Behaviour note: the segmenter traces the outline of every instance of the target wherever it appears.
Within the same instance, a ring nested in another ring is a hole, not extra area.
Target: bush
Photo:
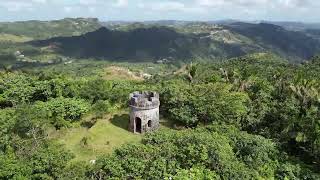
[[[50,119],[51,123],[58,129],[64,126],[68,126],[71,122],[79,121],[82,116],[83,115],[89,111],[89,105],[86,101],[79,99],[69,98],[65,98],[59,97],[61,98],[52,99],[47,102],[38,102],[35,104],[36,108],[45,110],[47,114],[47,118]]]
[[[155,133],[149,134],[143,139],[143,145],[128,145],[116,150],[112,156],[107,156],[99,159],[97,164],[93,173],[102,173],[104,178],[122,178],[126,177],[148,179],[155,179],[169,177],[186,178],[198,175],[208,179],[212,178],[219,179],[254,179],[261,178],[270,179],[274,177],[274,173],[277,168],[277,158],[278,160],[277,147],[271,141],[242,132],[233,127],[216,125],[209,128],[198,128],[194,130],[175,131],[169,130],[163,130]],[[213,129],[221,127],[225,131],[216,131]],[[265,172],[266,165],[270,168]],[[120,174],[114,172],[125,172]],[[241,138],[246,139],[241,142]]]
[[[96,117],[98,118],[102,118],[103,116],[104,115],[109,112],[109,111],[111,107],[111,103],[110,105],[109,101],[98,100],[93,106],[92,109],[95,114]]]

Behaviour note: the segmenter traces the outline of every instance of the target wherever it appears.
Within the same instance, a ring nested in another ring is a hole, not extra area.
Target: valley
[[[237,22],[221,24],[190,22],[179,23],[174,21],[170,23],[163,23],[162,21],[143,24],[144,23],[127,23],[111,24],[100,22],[96,19],[88,19],[82,18],[74,19],[67,19],[52,21],[31,21],[11,23],[0,23],[0,58],[1,64],[8,66],[18,64],[19,67],[29,63],[36,65],[48,64],[65,63],[76,61],[79,59],[88,59],[103,60],[119,62],[155,62],[164,60],[173,63],[197,61],[217,61],[220,59],[240,56],[252,53],[269,52],[276,54],[293,62],[301,62],[306,60],[317,54],[320,48],[320,42],[315,30],[298,31],[288,30],[281,26],[263,23],[258,24]],[[103,27],[104,24],[108,28]]]

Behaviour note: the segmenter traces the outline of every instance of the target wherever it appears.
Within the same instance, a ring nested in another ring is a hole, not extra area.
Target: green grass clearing
[[[0,42],[9,42],[18,43],[25,42],[33,40],[32,38],[26,36],[22,36],[10,34],[0,33]]]
[[[99,119],[92,128],[81,127],[77,127],[65,129],[51,133],[51,137],[55,139],[60,143],[64,144],[67,150],[71,151],[75,155],[75,159],[72,161],[85,161],[87,162],[91,160],[97,159],[98,156],[105,154],[109,154],[113,152],[117,148],[124,144],[129,143],[139,143],[144,135],[134,134],[128,131],[129,116],[127,112],[123,111],[107,115],[103,119]],[[161,128],[168,129],[172,129],[174,125],[171,121],[161,118],[160,120]]]
[[[105,154],[111,153],[114,149],[126,143],[132,143],[139,142],[143,136],[137,135],[132,133],[127,130],[129,117],[127,114],[116,114],[103,119],[98,120],[94,126],[89,129],[83,127],[73,128],[67,129],[60,132],[58,137],[56,137],[59,142],[65,145],[66,148],[76,155],[74,161],[89,161],[95,159],[99,156]]]

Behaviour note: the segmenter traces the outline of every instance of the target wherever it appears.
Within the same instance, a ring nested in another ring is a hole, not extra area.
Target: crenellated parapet
[[[134,108],[141,109],[150,109],[159,108],[160,105],[159,94],[155,92],[150,92],[144,91],[146,92],[135,92],[131,94],[130,93],[130,98],[129,105]]]

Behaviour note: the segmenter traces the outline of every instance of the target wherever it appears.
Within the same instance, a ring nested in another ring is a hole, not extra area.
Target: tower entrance
[[[140,133],[142,132],[142,122],[140,118],[138,117],[136,117],[135,120],[135,132]]]

